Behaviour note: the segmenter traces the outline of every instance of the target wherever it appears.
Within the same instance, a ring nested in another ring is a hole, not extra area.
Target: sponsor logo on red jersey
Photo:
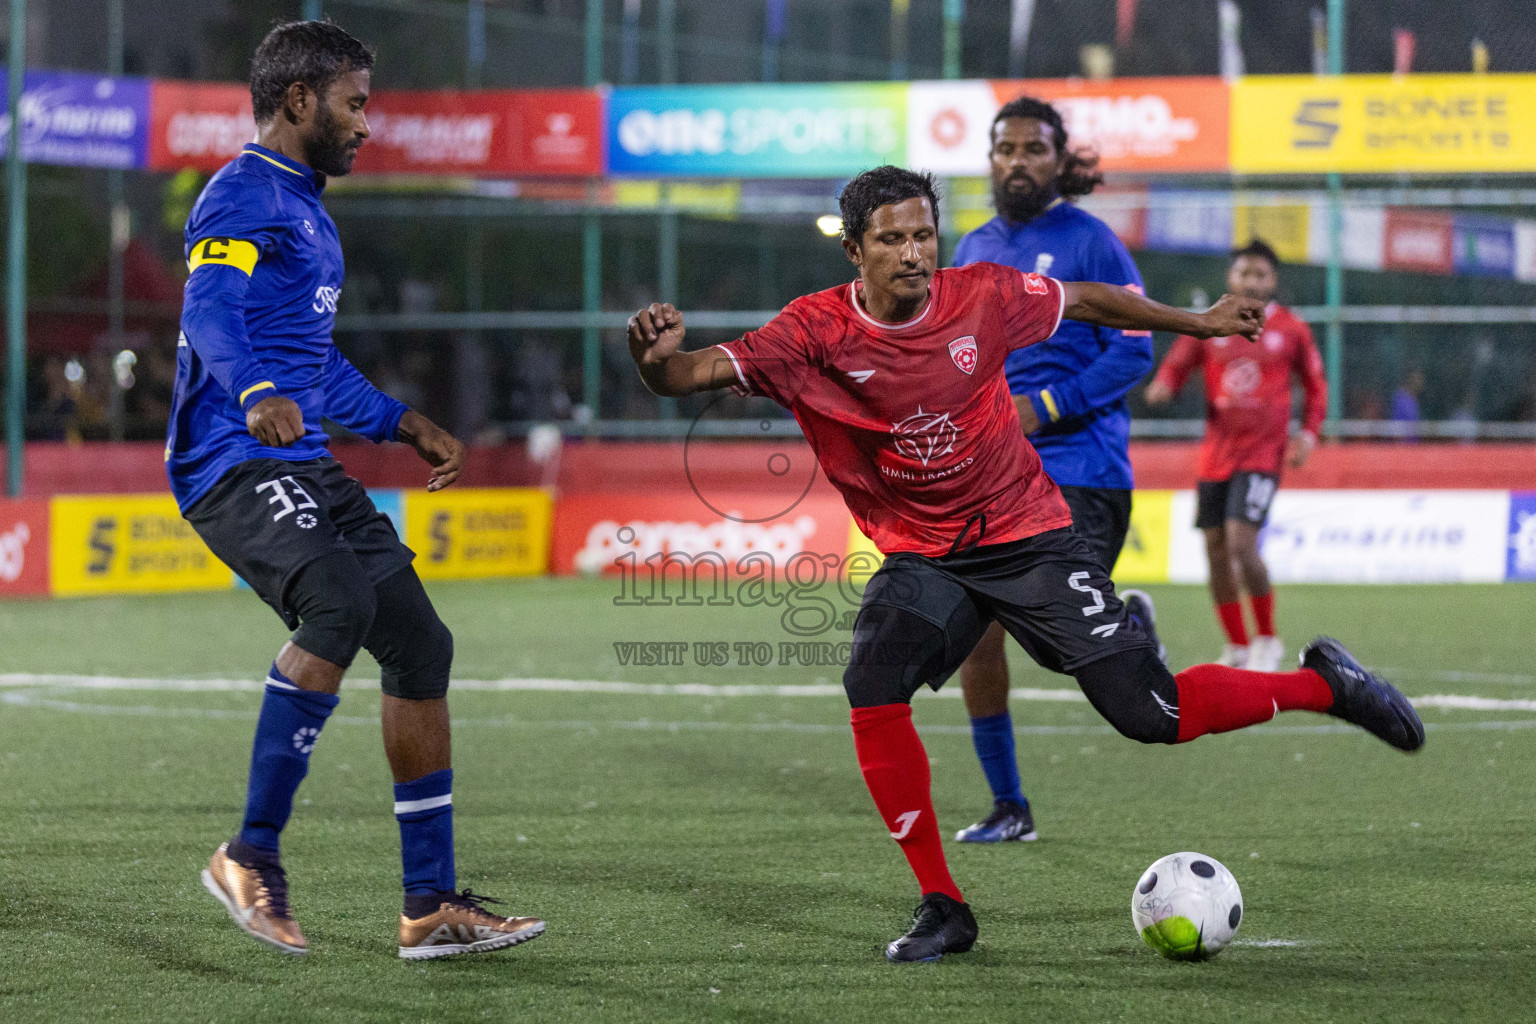
[[[954,445],[960,431],[950,418],[949,414],[926,412],[919,406],[918,412],[892,425],[893,444],[897,453],[906,457],[918,459],[926,468],[933,459],[954,452]]]
[[[973,374],[978,358],[977,346],[974,336],[968,335],[951,341],[948,346],[949,353],[958,368],[968,375]]]

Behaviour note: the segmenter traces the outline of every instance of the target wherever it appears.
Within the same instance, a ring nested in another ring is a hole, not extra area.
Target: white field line
[[[496,680],[455,679],[451,687],[460,691],[495,692],[527,691],[697,697],[842,697],[845,690],[837,684],[771,685],[725,684],[645,684],[629,682],[538,678],[507,678]],[[211,692],[254,692],[264,689],[263,681],[220,679],[176,679],[15,673],[0,675],[0,688],[60,687],[81,690]],[[1410,699],[1416,707],[1457,710],[1536,712],[1536,699],[1499,699],[1468,695],[1434,694]],[[1087,698],[1077,689],[1013,688],[1010,698],[1021,701],[1082,702]],[[376,679],[347,679],[346,689],[373,689],[379,685]],[[958,698],[961,694],[958,685],[927,696]]]
[[[95,704],[59,699],[59,690],[209,692],[255,692],[265,685],[254,680],[178,679],[18,674],[0,675],[0,704],[91,714],[249,720],[256,718],[255,709],[213,709]],[[587,692],[681,696],[842,696],[842,688],[828,685],[784,686],[713,686],[706,684],[632,684],[619,682],[540,679],[505,679],[501,680],[456,680],[453,685],[461,690]],[[844,733],[846,725],[783,722],[739,723],[654,720],[615,721],[591,720],[540,721],[510,716],[456,719],[457,726],[526,727],[596,731],[601,728],[679,733],[713,731],[760,732]],[[1460,710],[1499,711],[1536,711],[1536,701],[1495,699],[1460,695],[1433,695],[1414,700],[1418,706]],[[1536,728],[1536,718],[1456,723],[1426,722],[1426,729],[1438,731],[1508,731]],[[1258,734],[1281,735],[1353,734],[1357,728],[1343,723],[1309,725],[1267,724],[1258,729]],[[1114,733],[1112,727],[1101,725],[1018,725],[1014,731],[1021,735],[1101,735]],[[1084,701],[1080,691],[1022,689],[1013,691],[1017,699],[1043,701]],[[970,735],[969,726],[925,725],[918,732],[935,735]],[[372,716],[333,715],[331,720],[341,724],[376,726],[378,720]],[[376,681],[348,680],[348,689],[364,689]]]

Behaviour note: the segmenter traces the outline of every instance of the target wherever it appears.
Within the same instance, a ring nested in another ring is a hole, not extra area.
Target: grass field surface
[[[1325,717],[1288,713],[1271,725],[1173,748],[1139,746],[1112,733],[1062,678],[1015,660],[1015,718],[1026,790],[1036,807],[1040,841],[982,848],[947,843],[952,868],[982,924],[976,949],[931,965],[888,965],[880,948],[905,929],[918,893],[899,851],[885,835],[855,764],[837,665],[779,664],[782,608],[616,607],[610,581],[538,581],[434,586],[431,593],[458,638],[454,711],[459,881],[550,921],[545,937],[511,951],[417,965],[395,958],[399,839],[377,730],[376,667],[363,656],[317,749],[284,843],[296,914],[312,944],[308,958],[286,958],[243,937],[198,882],[198,869],[238,824],[260,679],[285,633],[250,593],[0,604],[0,1019],[8,1021],[855,1021],[958,1020],[1139,1021],[1502,1021],[1531,1019],[1536,1000],[1536,670],[1530,631],[1536,591],[1519,587],[1282,587],[1276,607],[1292,652],[1315,632],[1332,631],[1422,703],[1429,745],[1413,758]],[[1171,964],[1144,947],[1129,921],[1130,892],[1145,865],[1173,850],[1200,850],[1232,868],[1246,897],[1238,943],[1207,964]],[[935,804],[946,836],[982,815],[989,800],[957,698],[920,695],[915,714],[933,762]],[[1212,656],[1220,643],[1203,590],[1164,586],[1152,589],[1175,667]],[[769,644],[769,665],[738,664],[736,644]],[[674,649],[682,665],[641,664]]]

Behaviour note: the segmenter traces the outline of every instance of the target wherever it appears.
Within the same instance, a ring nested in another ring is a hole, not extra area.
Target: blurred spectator
[[[1393,395],[1392,404],[1392,420],[1402,423],[1415,423],[1421,420],[1420,398],[1423,393],[1425,385],[1425,378],[1422,370],[1416,368],[1409,371],[1404,380]]]
[[[547,339],[529,338],[520,345],[514,357],[513,369],[514,383],[510,399],[510,419],[537,422],[544,422],[570,418],[572,403],[563,383],[564,375],[559,348]]]

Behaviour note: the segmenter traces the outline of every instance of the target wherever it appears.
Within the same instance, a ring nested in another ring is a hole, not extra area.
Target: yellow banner
[[[1232,86],[1230,112],[1232,170],[1239,173],[1404,172],[1491,172],[1536,170],[1536,75],[1416,75],[1399,77],[1358,75],[1341,77],[1265,76],[1241,79]]]
[[[1116,584],[1167,582],[1169,574],[1169,555],[1171,532],[1172,490],[1137,490],[1133,493],[1133,508],[1128,534],[1112,575]]]
[[[1251,206],[1239,205],[1234,208],[1232,244],[1234,248],[1241,248],[1257,238],[1272,246],[1281,260],[1290,263],[1308,263],[1309,252],[1310,208],[1305,205],[1265,206]]]
[[[406,491],[404,498],[406,543],[419,554],[414,567],[423,579],[456,579],[540,575],[547,571],[552,527],[552,501],[548,492],[536,488],[447,490],[442,492]]]
[[[115,495],[111,496],[66,496],[52,499],[50,513],[51,582],[53,594],[61,596],[230,589],[234,575],[207,548],[178,510],[170,495]]]

